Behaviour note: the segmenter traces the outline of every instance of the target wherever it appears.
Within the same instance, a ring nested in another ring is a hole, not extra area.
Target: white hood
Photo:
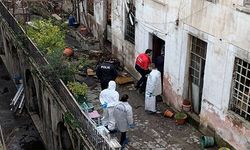
[[[119,99],[119,93],[115,90],[116,88],[116,83],[114,81],[110,81],[109,84],[108,88],[103,90],[103,92],[102,90],[99,97],[101,104],[104,104],[105,102],[107,103],[107,107],[111,107],[116,105],[118,103]]]

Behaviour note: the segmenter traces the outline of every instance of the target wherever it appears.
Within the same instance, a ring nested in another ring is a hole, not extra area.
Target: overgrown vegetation
[[[75,129],[79,127],[79,123],[70,112],[65,112],[64,115],[64,122],[69,125],[72,129]]]
[[[61,29],[59,26],[53,25],[51,20],[34,20],[33,22],[32,20],[32,25],[28,27],[27,32],[27,33],[31,39],[35,42],[37,46],[43,53],[48,55],[48,56],[52,55],[56,55],[60,57],[65,46],[65,34]]]
[[[87,98],[86,97],[87,92],[88,88],[86,84],[84,83],[80,84],[82,83],[76,82],[68,82],[68,84],[67,85],[70,90],[74,95],[74,96],[78,102],[80,104],[86,101]]]
[[[27,33],[29,37],[33,40],[38,48],[44,55],[46,57],[50,64],[50,66],[43,66],[43,68],[49,77],[57,76],[66,82],[74,79],[74,74],[76,69],[75,66],[74,66],[69,63],[67,63],[67,61],[63,56],[63,51],[65,47],[65,33],[63,29],[62,30],[63,24],[62,26],[54,25],[51,20],[47,20],[43,19],[41,20],[36,20],[32,21],[32,23],[27,29]]]

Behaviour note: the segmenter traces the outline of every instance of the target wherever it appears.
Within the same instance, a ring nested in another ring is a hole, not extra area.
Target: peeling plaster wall
[[[83,11],[85,10],[85,13],[87,17],[87,21],[92,33],[97,39],[102,40],[104,37],[104,33],[106,29],[107,19],[107,1],[105,0],[94,0],[94,13],[93,17],[92,15],[87,13],[87,1],[83,2],[85,3],[83,5],[82,2],[79,3],[80,19],[81,24],[85,24],[84,19]],[[84,6],[84,10],[83,8]]]
[[[189,54],[190,44],[190,34],[199,38],[207,43],[207,51],[202,100],[202,106],[200,114],[200,121],[202,125],[209,126],[213,128],[222,138],[237,149],[244,150],[250,149],[250,127],[249,122],[242,120],[239,126],[235,122],[241,117],[231,117],[233,113],[228,110],[231,89],[234,60],[237,57],[249,62],[250,58],[250,15],[236,10],[243,5],[243,0],[218,0],[215,4],[207,1],[195,0],[182,0],[168,1],[152,0],[136,1],[136,14],[135,51],[131,52],[126,49],[128,43],[124,39],[124,7],[122,2],[113,0],[112,11],[112,34],[113,50],[116,54],[119,53],[126,56],[130,63],[125,63],[126,67],[130,66],[132,72],[135,72],[133,67],[136,56],[148,48],[152,48],[152,35],[154,34],[165,41],[165,56],[163,90],[166,102],[179,109],[183,99],[188,97],[188,70],[190,58]],[[179,20],[179,25],[176,24],[176,20]]]
[[[133,43],[130,42],[124,39],[125,32],[125,22],[124,20],[125,16],[125,12],[124,3],[125,2],[121,1],[112,0],[112,9],[111,16],[112,24],[111,28],[112,34],[112,53],[120,60],[122,65],[125,66],[126,69],[130,70],[132,75],[136,77],[138,77],[138,75],[134,68],[136,54],[135,51],[136,51]]]

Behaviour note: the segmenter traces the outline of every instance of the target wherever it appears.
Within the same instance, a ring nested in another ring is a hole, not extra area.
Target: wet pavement
[[[133,113],[135,128],[131,129],[126,133],[129,139],[129,142],[125,149],[131,150],[138,149],[170,150],[196,150],[201,149],[199,141],[202,135],[201,133],[189,124],[187,123],[183,125],[176,125],[174,118],[166,118],[161,114],[156,114],[152,115],[145,112],[144,109],[144,95],[135,90],[133,84],[127,84],[125,85],[119,85],[118,90],[120,97],[125,93],[129,95],[129,102],[133,109]],[[90,100],[94,103],[95,109],[102,113],[101,109],[99,105],[100,105],[98,97],[101,90],[99,82],[96,87],[89,91],[88,96],[88,100]],[[170,108],[162,102],[157,102],[158,109],[162,112],[168,108]],[[112,137],[116,137],[119,142],[120,135],[119,133],[115,133]],[[209,148],[209,150],[218,150],[215,146],[214,148]],[[95,79],[97,82],[99,81]]]
[[[29,116],[25,111],[21,114],[19,114],[15,115],[11,110],[10,112],[10,104],[11,100],[14,96],[17,90],[6,69],[3,64],[3,63],[0,57],[0,124],[2,128],[5,141],[8,150],[44,150],[43,143],[42,145],[41,139]]]

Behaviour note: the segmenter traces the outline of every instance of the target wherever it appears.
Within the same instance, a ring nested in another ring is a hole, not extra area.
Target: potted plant
[[[184,99],[182,105],[182,109],[187,112],[191,110],[191,103],[188,99]]]
[[[187,117],[187,115],[183,112],[179,112],[177,113],[176,113],[174,117],[175,117],[176,123],[176,125],[180,125],[184,124]]]
[[[68,82],[67,86],[68,86],[69,89],[73,94],[79,104],[81,104],[87,100],[86,94],[88,89],[86,84],[84,83],[80,84],[82,83],[76,82]]]

